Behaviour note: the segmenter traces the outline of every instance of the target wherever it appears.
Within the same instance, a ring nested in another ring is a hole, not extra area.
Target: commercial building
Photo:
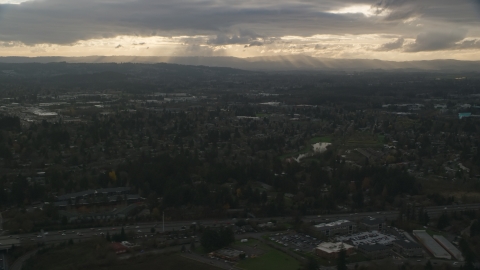
[[[367,258],[372,259],[380,259],[388,257],[391,253],[391,248],[388,247],[384,245],[378,244],[364,244],[358,246],[358,250],[366,256]]]
[[[216,257],[225,260],[232,261],[236,261],[240,260],[240,256],[243,254],[246,254],[242,251],[236,250],[228,248],[225,248],[209,253],[210,258],[211,257]]]
[[[347,234],[351,234],[356,232],[357,230],[357,224],[348,220],[339,220],[334,222],[328,223],[322,223],[314,226],[315,228],[323,234],[327,236],[334,235]]]
[[[336,237],[336,241],[347,242],[351,243],[355,246],[366,245],[379,244],[388,246],[392,245],[393,240],[394,241],[398,239],[395,236],[391,235],[383,234],[377,231],[373,231],[369,232],[363,232],[344,236],[340,236]]]
[[[371,230],[383,231],[386,227],[385,219],[381,218],[371,218],[370,217],[362,219],[360,223],[363,229],[364,228],[366,230],[373,231]]]
[[[350,245],[340,242],[335,243],[329,242],[323,242],[315,248],[315,254],[320,257],[327,259],[333,259],[337,258],[341,250],[344,249],[346,253],[347,257],[348,256],[354,253],[355,251],[354,247]]]
[[[407,240],[398,240],[393,242],[393,250],[403,256],[408,257],[423,257],[424,255],[422,247],[418,244],[414,242]]]
[[[435,258],[444,259],[451,259],[451,255],[441,246],[424,230],[415,230],[414,229],[413,234],[419,241]]]
[[[441,235],[434,235],[433,238],[434,239],[447,251],[455,258],[460,261],[464,261],[464,258],[461,252],[449,241],[443,236]]]

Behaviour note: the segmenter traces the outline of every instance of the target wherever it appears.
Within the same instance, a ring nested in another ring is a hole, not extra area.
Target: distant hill
[[[307,71],[311,70],[320,71],[368,71],[372,70],[379,71],[426,71],[449,72],[476,72],[480,71],[480,61],[439,60],[423,61],[412,61],[400,62],[364,59],[338,59],[316,58],[308,56],[299,55],[295,56],[281,56],[242,58],[228,57],[149,57],[127,56],[99,56],[77,57],[37,57],[33,58],[23,57],[0,57],[0,63],[44,63],[57,62],[80,63],[165,63],[188,65],[200,65],[214,67],[225,67],[248,70],[275,71]]]

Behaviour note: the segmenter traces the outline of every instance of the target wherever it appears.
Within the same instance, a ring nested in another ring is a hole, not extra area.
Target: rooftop
[[[347,220],[339,220],[337,221],[336,221],[328,223],[322,223],[314,226],[317,228],[332,227],[343,225],[343,226],[352,223],[351,221]]]
[[[353,246],[340,242],[332,243],[334,242],[324,242],[320,244],[315,248],[321,250],[327,253],[334,253],[338,252],[343,249],[348,249],[353,248]]]
[[[398,245],[404,248],[409,249],[418,248],[422,248],[417,243],[407,240],[396,240],[398,241],[394,241],[393,243]]]
[[[424,230],[414,230],[413,233],[426,248],[431,252],[434,257],[439,258],[451,259],[451,255],[441,246]]]
[[[384,250],[388,250],[389,248],[387,246],[380,244],[363,244],[358,246],[358,249],[369,252],[380,251]]]

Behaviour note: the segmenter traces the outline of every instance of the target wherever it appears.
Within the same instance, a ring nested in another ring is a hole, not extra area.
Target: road
[[[17,241],[17,245],[21,245],[28,242],[33,243],[39,242],[52,243],[64,242],[71,239],[74,240],[86,239],[94,237],[99,237],[103,234],[109,233],[111,234],[120,233],[121,227],[102,227],[100,228],[92,228],[63,231],[51,231],[42,236],[37,233],[33,233],[4,236],[0,236],[0,249],[6,249],[11,247],[11,241]],[[328,222],[338,219],[349,219],[354,220],[363,218],[369,216],[378,218],[383,217],[391,219],[397,217],[397,212],[373,212],[369,213],[347,214],[340,214],[320,216],[308,216],[303,219],[307,221]],[[132,226],[125,226],[125,232],[133,231],[138,235],[145,235],[149,236],[153,235],[150,231],[154,226],[157,231],[162,231],[162,224],[158,222],[151,222],[149,223],[143,223]],[[165,231],[180,231],[183,226],[187,228],[192,225],[192,221],[174,221],[165,223]],[[195,222],[204,226],[216,226],[233,224],[234,222],[230,219],[221,219],[217,220],[196,220]],[[267,222],[273,219],[280,221],[292,219],[289,217],[277,217],[275,218],[264,218],[250,219],[260,222]]]
[[[100,237],[102,233],[106,234],[108,231],[111,235],[115,233],[120,233],[121,227],[100,227],[102,228],[81,229],[77,229],[65,231],[51,231],[40,237],[38,233],[33,233],[14,235],[0,236],[0,250],[10,248],[13,242],[16,241],[15,245],[21,245],[28,242],[33,243],[38,242],[53,243],[64,242],[71,239],[74,240],[86,239],[94,237]],[[379,218],[384,218],[391,220],[398,218],[398,211],[387,211],[384,212],[348,213],[343,213],[327,215],[306,216],[302,219],[307,222],[329,222],[341,219],[345,219],[355,221],[366,217]],[[165,231],[178,231],[185,227],[187,228],[192,225],[192,222],[206,226],[228,225],[234,222],[229,219],[219,219],[217,220],[174,221],[165,223]],[[449,212],[467,210],[475,210],[480,209],[480,204],[474,204],[470,205],[466,205],[434,207],[425,208],[431,218],[438,217],[444,212]],[[134,231],[136,234],[150,237],[150,232],[151,228],[155,227],[156,231],[162,231],[162,222],[150,222],[148,223],[143,223],[132,226],[125,226],[125,231]],[[273,217],[271,218],[260,218],[250,219],[259,222],[267,222],[273,219],[281,222],[291,219],[290,217]]]

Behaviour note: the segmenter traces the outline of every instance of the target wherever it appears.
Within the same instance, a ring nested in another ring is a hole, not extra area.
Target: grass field
[[[282,252],[269,247],[269,250],[264,254],[256,258],[250,258],[240,262],[237,267],[248,270],[263,270],[267,269],[284,270],[294,270],[301,269],[301,266],[299,262],[293,258]]]
[[[256,113],[256,117],[262,117],[260,118],[267,117],[269,116],[269,114],[262,113],[258,113],[257,115]]]
[[[204,270],[218,270],[219,268],[182,257],[178,254],[150,254],[138,256],[123,260],[119,260],[116,254],[111,250],[107,241],[103,239],[96,239],[72,245],[67,245],[54,248],[41,252],[32,259],[27,261],[23,269],[28,270],[79,270],[83,269],[94,270],[129,270],[133,269],[150,270],[155,270],[159,269],[166,270],[189,269]]]
[[[245,243],[236,242],[235,245],[240,246],[256,247],[264,253],[255,258],[249,258],[245,260],[239,262],[236,266],[243,269],[248,270],[263,270],[267,269],[284,270],[294,270],[301,269],[301,264],[295,259],[284,253],[258,241],[259,240],[251,239]]]

